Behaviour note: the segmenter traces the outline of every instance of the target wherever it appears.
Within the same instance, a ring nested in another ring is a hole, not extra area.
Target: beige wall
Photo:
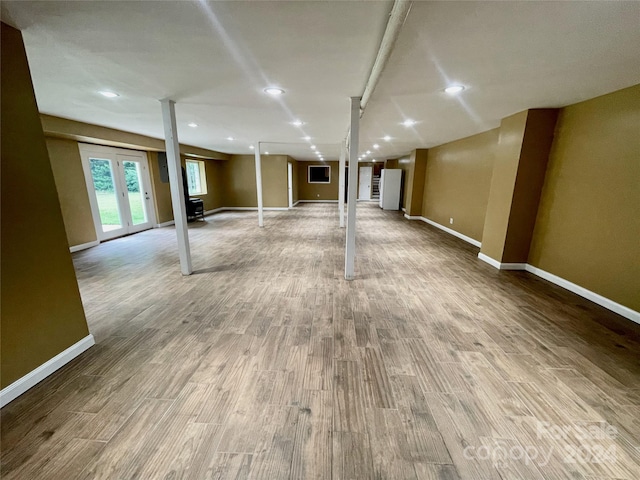
[[[233,155],[229,161],[223,163],[222,173],[224,182],[222,187],[224,207],[257,207],[255,167],[255,155]],[[262,155],[263,207],[288,207],[287,161],[288,157],[283,155]]]
[[[426,169],[422,211],[422,216],[481,242],[494,160],[494,152],[498,136],[498,128],[477,135],[429,149]],[[450,224],[449,219],[454,218],[454,223]]]
[[[339,161],[313,162],[302,161],[298,162],[299,196],[300,200],[327,200],[338,201]],[[331,182],[328,184],[308,183],[308,165],[329,165],[331,168]]]
[[[640,109],[640,84],[633,87],[564,108],[559,117],[555,140],[552,148],[529,256],[529,263],[635,310],[640,311]]]
[[[69,246],[74,246],[96,241],[97,239],[79,150],[77,141],[72,140],[46,137],[46,143],[50,161],[53,172],[63,216]]]
[[[1,188],[1,301],[2,305],[1,330],[1,388],[5,387],[27,374],[88,335],[88,329],[68,246],[68,242],[53,174],[39,117],[26,56],[20,32],[2,23],[0,47],[1,91],[1,153],[2,165]]]

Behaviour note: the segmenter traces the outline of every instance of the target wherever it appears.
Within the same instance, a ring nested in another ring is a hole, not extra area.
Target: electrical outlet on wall
[[[450,217],[449,223],[452,224],[454,223],[454,221],[453,217]]]

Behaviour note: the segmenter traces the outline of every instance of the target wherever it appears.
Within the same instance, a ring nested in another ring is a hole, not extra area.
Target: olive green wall
[[[169,183],[162,183],[160,176],[160,172],[158,164],[158,152],[148,152],[149,169],[151,178],[152,187],[154,198],[154,203],[156,214],[156,219],[159,225],[173,220],[173,211],[172,207],[170,187]]]
[[[233,155],[229,161],[223,163],[222,174],[224,179],[222,188],[225,207],[257,207],[256,181],[255,170],[255,155]],[[284,208],[288,207],[288,201],[287,162],[289,157],[282,155],[261,155],[263,202],[264,207],[275,207]]]
[[[2,23],[0,60],[1,82],[1,159],[2,163],[1,190],[1,282],[0,292],[2,306],[1,329],[1,388],[5,387],[27,374],[88,335],[88,329],[71,258],[60,205],[33,89],[22,37],[19,31]]]
[[[223,199],[223,189],[222,185],[223,179],[223,170],[225,161],[213,160],[204,160],[205,164],[205,172],[207,184],[207,194],[205,195],[197,196],[203,200],[205,212],[219,208],[224,206]]]
[[[318,201],[338,201],[338,195],[339,167],[339,161],[314,162],[300,161],[298,165],[299,199],[302,201],[306,200],[309,201],[313,200]],[[326,184],[314,183],[308,183],[308,167],[311,165],[326,165],[331,166],[330,183]]]
[[[406,211],[407,200],[408,178],[410,167],[410,156],[406,156],[398,159],[397,167],[389,167],[392,168],[399,168],[403,170],[402,178],[401,195],[401,204],[402,208]]]
[[[47,137],[46,142],[50,161],[53,172],[63,216],[69,247],[92,242],[97,240],[81,159],[77,141],[72,140]]]
[[[262,177],[263,203],[264,207],[288,207],[288,157],[284,155],[270,155],[262,157]]]
[[[499,135],[483,232],[481,253],[501,263],[512,263],[523,264],[527,262],[539,202],[558,114],[558,109],[532,109],[513,115],[502,120]]]
[[[207,193],[200,195],[193,195],[193,197],[202,199],[205,212],[216,209],[223,206],[222,201],[223,168],[221,164],[225,163],[224,161],[212,160],[202,160],[204,163],[207,188]],[[188,157],[181,155],[181,163],[183,167],[186,165],[186,160]],[[170,190],[169,183],[164,183],[163,186],[168,190]],[[173,211],[171,208],[171,220],[173,220]],[[169,192],[169,200],[170,198],[170,191]]]
[[[404,174],[404,197],[403,204],[407,215],[412,216],[420,216],[422,212],[424,190],[428,150],[424,149],[417,149],[412,152],[408,159],[406,176]],[[400,167],[404,169],[404,164]]]
[[[293,179],[292,177],[293,191],[293,202],[294,204],[300,200],[299,192],[299,183],[300,185],[299,176],[299,166],[298,162],[294,159],[288,156],[288,160],[292,165],[292,173]]]
[[[47,137],[46,141],[51,164],[53,170],[69,243],[70,247],[79,245],[97,240],[78,144],[76,140],[54,137]],[[173,221],[173,211],[169,183],[161,183],[157,160],[157,151],[147,151],[157,224]],[[203,200],[205,211],[213,210],[222,206],[222,184],[223,178],[221,164],[225,161],[215,160],[204,160],[208,194],[197,196]],[[112,144],[120,131],[112,131],[110,137],[112,141],[106,142]],[[94,130],[94,135],[100,135],[100,127]],[[181,154],[181,161],[184,166],[186,157]],[[122,140],[129,139],[123,135]]]
[[[41,114],[42,127],[46,135],[52,137],[65,138],[87,143],[91,143],[109,146],[148,151],[165,151],[166,147],[164,139],[155,138],[92,124],[71,120],[64,118]],[[180,154],[209,159],[228,160],[231,155],[190,145],[180,144]]]
[[[439,146],[428,150],[422,209],[422,216],[481,242],[494,162],[494,152],[498,136],[498,128],[490,131]],[[450,225],[450,218],[454,218],[454,223]]]
[[[527,122],[521,149],[517,174],[514,187],[502,261],[506,263],[526,263],[528,259],[537,213],[544,181],[558,115],[558,109],[533,109],[528,111]]]
[[[481,252],[499,262],[503,260],[504,246],[508,225],[514,186],[518,168],[518,163],[526,126],[528,111],[524,111],[502,119],[499,131],[498,143],[495,150],[495,159],[483,232]]]
[[[538,211],[528,263],[577,284],[634,310],[640,310],[640,84],[632,87],[564,108],[560,114]]]

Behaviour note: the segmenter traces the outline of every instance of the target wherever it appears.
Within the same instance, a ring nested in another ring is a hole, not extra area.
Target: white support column
[[[174,218],[178,244],[178,250],[182,275],[190,275],[193,271],[191,261],[190,249],[187,225],[187,217],[185,203],[185,195],[182,178],[182,174],[180,158],[180,154],[175,115],[175,102],[168,99],[161,100],[166,148],[168,170],[170,182],[170,187]]]
[[[355,238],[356,218],[357,186],[358,171],[359,126],[360,110],[360,97],[351,97],[351,119],[349,149],[349,170],[348,193],[348,205],[346,233],[345,260],[345,279],[352,280],[355,278],[355,252],[356,242]]]
[[[261,163],[260,142],[257,142],[254,149],[255,153],[256,182],[257,199],[258,213],[258,223],[259,227],[264,227],[263,210],[263,199],[262,184]]]
[[[346,147],[344,142],[342,142],[339,163],[339,188],[338,192],[339,218],[339,224],[340,228],[345,228],[345,215],[344,211],[345,203],[345,182],[346,152]]]

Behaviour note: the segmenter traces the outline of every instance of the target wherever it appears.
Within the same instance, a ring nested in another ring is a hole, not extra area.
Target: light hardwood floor
[[[265,229],[257,229],[256,213],[222,213],[189,226],[196,274],[182,278],[177,263],[174,231],[170,228],[148,231],[73,255],[91,332],[97,337],[97,345],[2,410],[2,478],[9,479],[371,479],[640,479],[640,336],[633,323],[524,272],[500,272],[477,259],[477,249],[429,226],[367,204],[358,205],[357,281],[343,281],[343,231],[337,228],[337,207],[315,203],[284,212],[266,212]]]

